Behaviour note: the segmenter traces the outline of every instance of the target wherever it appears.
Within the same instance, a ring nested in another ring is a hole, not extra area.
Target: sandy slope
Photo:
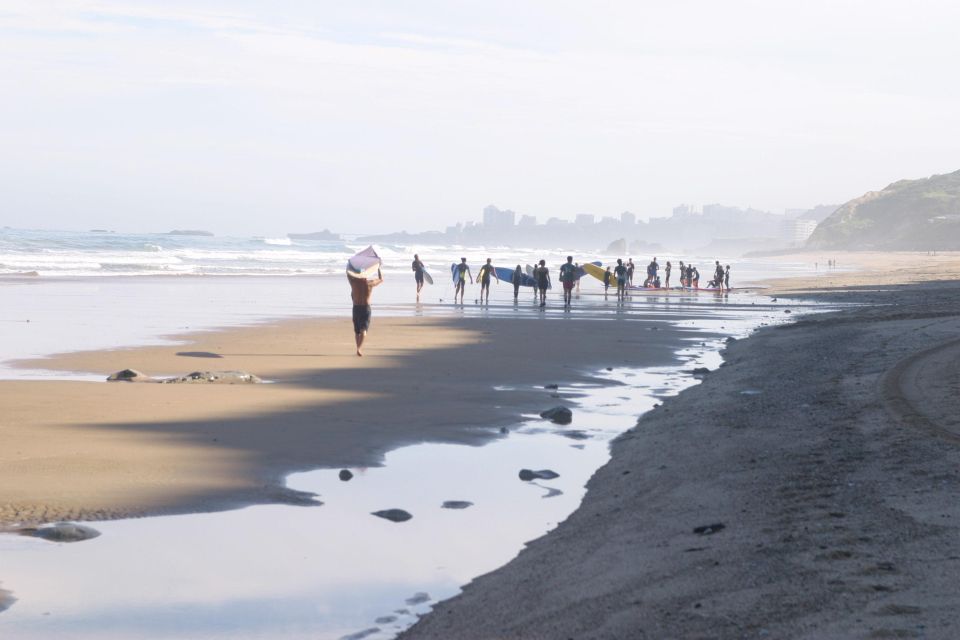
[[[854,279],[820,297],[869,305],[801,320],[797,325],[766,329],[729,347],[725,367],[649,414],[614,445],[612,461],[593,476],[583,506],[553,532],[533,542],[510,564],[469,584],[461,595],[442,603],[402,637],[477,639],[512,638],[953,638],[960,637],[960,452],[956,436],[960,380],[956,358],[960,321],[960,284],[951,282],[877,289],[875,276],[862,290]],[[712,534],[695,534],[696,527],[720,523],[724,528]]]

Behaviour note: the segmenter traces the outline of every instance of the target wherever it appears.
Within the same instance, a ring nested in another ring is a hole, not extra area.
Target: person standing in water
[[[566,262],[560,267],[559,274],[559,278],[563,285],[564,299],[564,305],[568,307],[572,304],[572,292],[577,280],[577,270],[573,262],[572,256],[568,256]]]
[[[665,290],[670,288],[670,279],[672,267],[671,262],[668,260],[665,265],[664,270],[665,275],[664,286]]]
[[[371,303],[373,289],[383,283],[382,271],[378,269],[377,278],[369,280],[365,278],[359,278],[347,275],[351,288],[351,294],[353,305],[352,316],[355,335],[356,349],[356,354],[359,358],[363,355],[362,348],[366,335],[369,330],[372,312]]]
[[[714,281],[718,289],[722,291],[723,290],[724,270],[719,261],[720,260],[716,260],[715,263]]]
[[[635,267],[634,262],[633,264],[632,258],[629,258],[626,266],[627,284],[633,286],[633,278]]]
[[[604,273],[604,278],[603,282],[604,286],[605,300],[607,297],[609,288],[613,279],[613,275],[609,266],[607,266]]]
[[[417,303],[418,301],[419,303],[421,291],[424,285],[424,273],[425,267],[423,263],[419,258],[418,254],[415,254],[412,264],[412,269],[415,275]]]
[[[456,278],[454,300],[454,304],[459,293],[461,305],[463,303],[467,276],[469,276],[471,285],[474,281],[469,267],[467,264],[467,259],[464,257],[461,258],[461,263],[455,266],[454,271]]]
[[[545,307],[546,297],[546,292],[549,285],[549,271],[546,266],[545,260],[541,259],[538,265],[534,270],[534,276],[539,294],[540,306],[541,308]]]
[[[679,263],[678,271],[679,277],[679,283],[681,288],[685,287],[686,279],[686,269],[683,261],[681,260]]]
[[[730,289],[730,265],[726,265],[724,273],[724,285],[727,291],[731,290]]]
[[[484,292],[486,292],[486,302],[489,303],[489,296],[491,279],[491,275],[496,279],[498,283],[500,282],[489,257],[481,268],[478,274],[478,278],[481,284],[480,301],[482,304],[484,301]]]
[[[523,277],[523,272],[522,268],[520,264],[518,264],[515,269],[512,275],[511,281],[513,285],[514,295],[514,301],[517,302],[518,300],[519,290],[522,283]]]
[[[627,280],[627,268],[623,263],[622,259],[617,258],[617,265],[614,270],[614,274],[617,282],[617,300],[625,300]]]

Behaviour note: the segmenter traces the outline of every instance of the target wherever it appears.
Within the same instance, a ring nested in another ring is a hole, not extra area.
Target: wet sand
[[[439,605],[401,638],[493,639],[498,638],[956,638],[960,633],[960,505],[960,427],[956,400],[960,382],[960,282],[937,282],[956,255],[929,261],[917,255],[896,257],[895,272],[837,274],[804,282],[775,283],[777,295],[790,296],[789,287],[825,301],[863,304],[834,313],[811,315],[792,325],[764,329],[727,347],[724,367],[645,416],[613,445],[611,461],[592,476],[583,505],[554,531],[532,543],[511,563],[470,583],[460,595]]]
[[[663,322],[657,332],[625,330],[598,331],[596,320],[526,318],[375,319],[364,359],[354,357],[352,329],[348,320],[295,320],[193,335],[182,345],[71,353],[21,365],[64,371],[112,372],[129,367],[154,376],[183,374],[196,370],[245,370],[271,382],[258,385],[173,385],[37,380],[0,382],[0,441],[0,524],[100,519],[224,509],[252,503],[314,504],[310,495],[288,490],[282,481],[288,473],[324,467],[360,467],[378,464],[385,452],[402,445],[425,441],[478,444],[499,436],[499,429],[544,409],[543,384],[585,382],[603,367],[669,364],[685,333]],[[519,386],[519,390],[493,396],[496,385]],[[590,340],[573,340],[570,336],[587,334]]]

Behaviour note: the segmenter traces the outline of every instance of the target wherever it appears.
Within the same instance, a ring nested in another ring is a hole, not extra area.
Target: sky
[[[440,229],[459,220],[477,220],[488,203],[534,216],[615,215],[629,209],[642,218],[666,215],[679,203],[718,203],[776,211],[845,201],[892,182],[960,169],[960,84],[956,80],[960,48],[960,2],[715,0],[565,2],[561,0],[249,1],[0,0],[0,226],[143,231],[196,228],[223,233],[270,235],[327,228],[350,233]]]

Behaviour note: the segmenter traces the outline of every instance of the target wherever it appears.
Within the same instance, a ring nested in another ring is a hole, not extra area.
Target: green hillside
[[[924,179],[898,181],[877,192],[870,192],[845,204],[819,224],[806,246],[813,249],[856,250],[960,250],[960,170],[949,174],[937,175]]]

